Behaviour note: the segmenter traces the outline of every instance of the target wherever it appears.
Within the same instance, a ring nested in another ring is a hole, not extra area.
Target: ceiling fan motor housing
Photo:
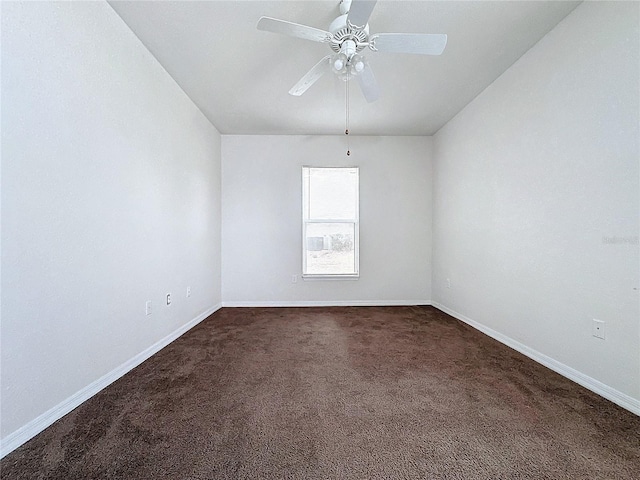
[[[369,29],[368,23],[363,29],[355,29],[350,26],[347,19],[348,15],[348,9],[347,12],[335,19],[330,25],[329,30],[332,34],[330,45],[332,49],[337,55],[333,56],[331,61],[334,73],[339,74],[340,78],[346,81],[350,79],[352,75],[357,75],[361,73],[365,66],[364,59],[359,53],[367,46]],[[342,10],[345,2],[343,1],[340,5]]]
[[[342,44],[349,39],[355,43],[355,51],[351,54],[362,51],[367,46],[369,33],[369,28],[368,24],[362,29],[356,29],[352,28],[348,25],[347,18],[348,14],[344,14],[336,18],[330,25],[329,30],[333,36],[330,43],[332,49],[337,53],[341,53]]]

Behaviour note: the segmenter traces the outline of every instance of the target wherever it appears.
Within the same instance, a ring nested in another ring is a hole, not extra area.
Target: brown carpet
[[[223,309],[3,459],[0,464],[2,479],[285,479],[381,479],[385,478],[499,479],[525,478],[580,479],[632,479],[640,475],[640,418],[539,365],[432,307]]]

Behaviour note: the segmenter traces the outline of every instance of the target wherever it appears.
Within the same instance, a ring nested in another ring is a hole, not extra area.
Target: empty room
[[[640,467],[640,1],[501,1],[351,0],[117,1],[1,1],[1,140],[0,197],[0,478],[5,479],[637,479]]]

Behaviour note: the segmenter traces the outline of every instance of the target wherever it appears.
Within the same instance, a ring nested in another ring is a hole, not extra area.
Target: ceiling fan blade
[[[379,99],[380,94],[378,85],[372,70],[367,62],[363,71],[356,77],[358,81],[359,85],[364,96],[368,103],[372,103]]]
[[[330,61],[331,55],[328,55],[321,60],[310,70],[290,89],[289,94],[295,96],[300,96],[320,78],[326,73],[331,70],[331,65]]]
[[[304,39],[323,43],[327,43],[331,41],[332,35],[330,32],[321,30],[316,28],[286,21],[263,16],[259,20],[256,29]]]
[[[392,33],[383,33],[374,35],[370,39],[370,48],[375,51],[395,53],[409,53],[414,54],[437,55],[442,54],[447,42],[447,34],[414,34]]]
[[[370,16],[376,4],[377,0],[352,0],[347,19],[349,23],[357,29],[363,29],[367,24]]]

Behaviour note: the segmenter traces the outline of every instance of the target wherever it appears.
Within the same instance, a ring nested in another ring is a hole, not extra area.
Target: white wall
[[[494,334],[501,335],[535,356],[640,413],[639,250],[639,4],[635,2],[585,2],[573,12],[434,136],[434,246],[433,301]],[[592,337],[593,318],[606,321],[606,340]]]
[[[228,304],[332,304],[425,303],[431,300],[432,139],[415,137],[351,137],[352,156],[346,158],[344,137],[257,136],[220,136],[106,3],[2,3],[1,324],[1,432],[3,453],[16,446],[224,302]],[[638,4],[583,4],[435,136],[433,298],[447,310],[603,385],[633,402],[640,401],[639,263],[638,246]],[[361,278],[357,281],[290,281],[301,269],[301,165],[334,166],[358,165],[361,169]],[[591,337],[591,318],[607,321],[605,341]],[[153,315],[145,316],[144,301],[153,300]],[[165,293],[173,293],[173,305],[163,306]],[[221,195],[221,147],[224,189]],[[224,261],[221,266],[221,221]]]
[[[162,345],[220,304],[220,135],[106,3],[82,2],[2,3],[2,220],[1,428],[4,454]],[[145,301],[153,300],[153,315],[145,317]],[[173,293],[172,306],[163,306],[165,293]],[[186,286],[192,287],[192,296],[186,299]]]
[[[430,303],[431,294],[431,137],[351,137],[351,156],[346,157],[346,140],[344,136],[231,136],[223,135],[222,140],[222,185],[223,305],[351,304]],[[360,280],[292,281],[292,275],[300,275],[302,268],[301,169],[303,165],[316,166],[360,166]]]

